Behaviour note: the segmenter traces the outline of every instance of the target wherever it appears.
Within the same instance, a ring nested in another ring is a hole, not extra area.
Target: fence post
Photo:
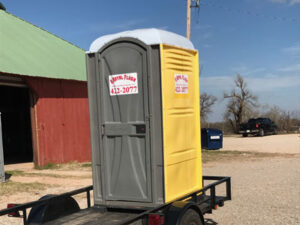
[[[5,182],[6,181],[5,177],[4,162],[4,154],[3,147],[2,132],[2,127],[1,112],[0,113],[0,180],[1,182]]]

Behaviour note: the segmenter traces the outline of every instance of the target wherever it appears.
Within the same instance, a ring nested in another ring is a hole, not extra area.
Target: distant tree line
[[[266,117],[270,118],[278,127],[278,131],[286,133],[291,132],[300,132],[300,111],[291,112],[281,109],[277,106],[264,106],[262,111],[258,103],[258,98],[249,89],[243,77],[238,73],[234,82],[234,88],[229,92],[224,92],[223,100],[227,100],[226,110],[224,113],[224,121],[215,123],[208,123],[207,120],[208,116],[212,111],[212,106],[216,103],[217,99],[215,96],[204,93],[200,94],[200,104],[201,110],[200,114],[201,118],[201,127],[209,127],[219,129],[226,133],[238,133],[241,123],[246,122],[251,118]]]

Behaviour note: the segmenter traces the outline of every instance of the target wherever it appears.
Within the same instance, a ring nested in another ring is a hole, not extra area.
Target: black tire
[[[265,130],[261,129],[259,131],[259,136],[263,137],[264,135],[264,131]]]
[[[273,135],[276,135],[277,133],[277,129],[275,129],[274,128]]]
[[[245,133],[244,132],[243,137],[248,137],[248,135],[249,134]]]
[[[58,199],[54,200],[43,205],[34,206],[31,210],[28,217],[28,224],[30,225],[34,225],[43,224],[46,222],[65,216],[69,215],[76,212],[80,211],[80,208],[78,204],[75,199],[69,196],[65,196],[67,197],[62,197]],[[43,200],[51,198],[56,196],[55,195],[46,195],[39,199]]]
[[[202,221],[199,215],[196,211],[192,209],[188,209],[184,214],[180,222],[180,225],[203,225]]]

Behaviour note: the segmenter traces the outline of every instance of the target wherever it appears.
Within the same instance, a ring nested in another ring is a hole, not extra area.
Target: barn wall
[[[87,82],[54,79],[38,78],[25,77],[25,81],[34,93],[35,97],[33,99],[32,107],[35,111],[30,115],[34,116],[35,123],[31,123],[36,127],[32,127],[36,140],[34,140],[35,144],[34,157],[36,165],[44,165],[48,163],[63,163],[71,161],[75,161],[82,162],[91,160],[89,118],[88,104],[87,87]]]

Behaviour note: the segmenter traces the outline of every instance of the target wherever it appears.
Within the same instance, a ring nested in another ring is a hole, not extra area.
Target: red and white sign
[[[175,93],[178,94],[188,94],[188,75],[182,74],[174,74],[175,84]]]
[[[109,75],[109,84],[110,94],[111,96],[118,95],[138,94],[138,86],[137,73],[127,73],[125,74]]]

